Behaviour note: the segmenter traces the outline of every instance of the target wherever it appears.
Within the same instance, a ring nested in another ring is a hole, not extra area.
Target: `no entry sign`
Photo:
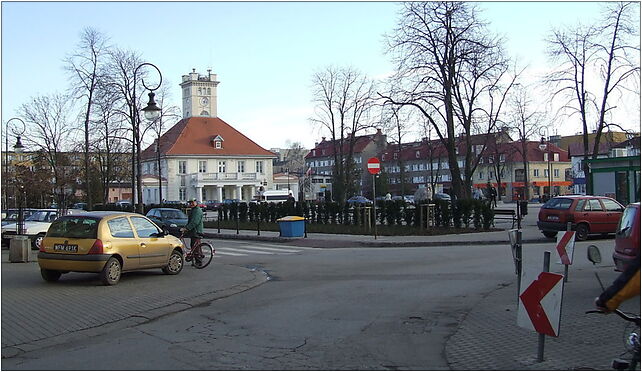
[[[380,162],[378,158],[374,157],[373,157],[368,160],[367,165],[367,166],[369,173],[375,175],[380,173]]]

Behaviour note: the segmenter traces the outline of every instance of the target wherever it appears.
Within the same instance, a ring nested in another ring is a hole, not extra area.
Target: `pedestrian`
[[[388,192],[385,196],[385,200],[388,201],[392,200],[392,197],[390,193]]]
[[[490,199],[491,207],[492,205],[495,209],[497,206],[497,192],[495,188],[491,186],[489,191]]]
[[[292,192],[289,192],[289,194],[287,200],[289,202],[290,202],[294,203],[295,201],[295,200],[293,196]]]

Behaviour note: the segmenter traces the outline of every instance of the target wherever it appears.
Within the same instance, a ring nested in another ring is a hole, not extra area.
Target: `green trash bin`
[[[303,237],[305,232],[305,221],[303,217],[299,216],[287,216],[277,220],[280,230],[280,236],[285,237]]]

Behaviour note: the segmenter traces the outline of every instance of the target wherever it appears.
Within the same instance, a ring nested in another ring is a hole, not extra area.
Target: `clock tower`
[[[220,82],[216,80],[216,74],[212,74],[210,69],[207,70],[208,74],[205,76],[199,75],[194,68],[190,74],[182,76],[182,82],[180,85],[182,89],[183,111],[183,118],[196,117],[217,117],[217,86]]]

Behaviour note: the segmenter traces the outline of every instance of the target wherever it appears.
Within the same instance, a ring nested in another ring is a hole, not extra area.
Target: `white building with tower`
[[[217,76],[209,71],[204,77],[193,70],[187,75],[183,75],[181,84],[182,92],[183,118],[141,153],[143,174],[143,203],[148,204],[158,204],[161,198],[166,201],[186,201],[192,198],[202,201],[211,200],[238,199],[249,202],[261,186],[267,189],[273,189],[273,175],[272,162],[276,155],[260,146],[218,117],[217,104]],[[158,160],[160,156],[160,173],[158,169]]]

